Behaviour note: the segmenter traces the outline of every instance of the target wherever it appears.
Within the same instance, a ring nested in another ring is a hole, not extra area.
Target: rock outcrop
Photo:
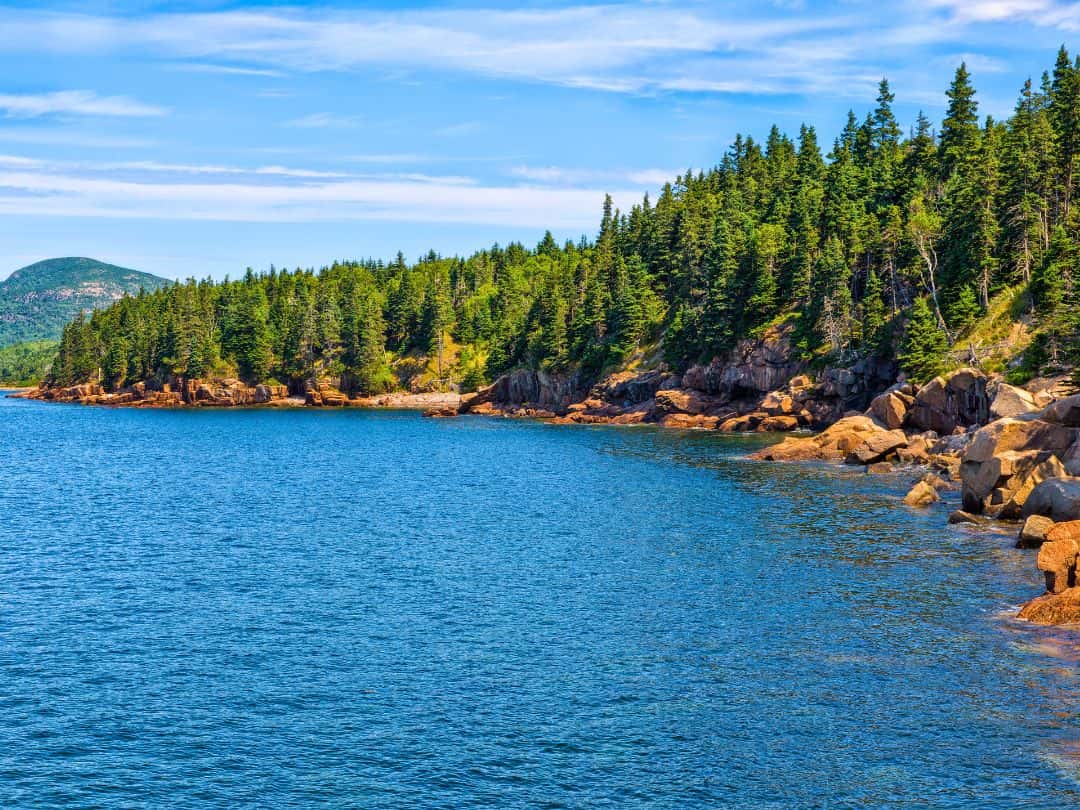
[[[997,386],[996,392],[990,406],[990,415],[993,419],[997,419],[1020,416],[1040,410],[1034,395],[1023,389],[1000,381]]]
[[[761,340],[740,340],[730,354],[714,358],[707,366],[693,366],[685,372],[681,381],[685,387],[732,399],[760,396],[784,386],[792,378],[800,373],[805,366],[801,361],[794,360],[790,342],[790,328],[770,329]]]
[[[1058,593],[1047,593],[1030,601],[1023,606],[1018,614],[1018,618],[1040,625],[1070,625],[1080,623],[1080,587],[1070,587]]]
[[[1052,519],[1039,515],[1031,515],[1025,521],[1020,530],[1017,543],[1017,548],[1037,548],[1045,542],[1047,533],[1055,524]]]
[[[919,389],[906,417],[906,425],[917,430],[931,430],[941,435],[952,433],[956,428],[984,424],[988,421],[990,409],[987,375],[975,369],[965,368],[934,379]]]
[[[818,460],[841,461],[860,448],[869,447],[868,441],[872,439],[876,447],[880,441],[889,444],[894,441],[895,435],[887,439],[883,436],[890,432],[866,415],[854,415],[841,419],[817,435],[806,437],[791,437],[778,444],[752,454],[752,458],[774,461],[797,461]]]
[[[344,407],[349,404],[349,397],[337,388],[328,380],[308,381],[305,393],[305,405],[312,407]]]
[[[1052,456],[1064,453],[1076,439],[1074,431],[1061,425],[1033,418],[1004,418],[991,423],[976,432],[963,455],[960,472],[963,483],[962,493],[964,509],[978,514],[989,507],[1003,508],[1011,499],[1013,508],[1020,508],[1036,481],[1025,492],[1018,504],[1014,497],[1024,482],[1033,475],[1045,477],[1046,471],[1033,472]]]
[[[888,428],[893,429],[898,429],[904,426],[908,411],[916,399],[909,393],[905,393],[899,390],[895,390],[884,393],[873,399],[866,413]]]
[[[1080,393],[1056,401],[1050,404],[1043,413],[1043,419],[1049,422],[1069,427],[1080,427]]]
[[[1040,483],[1034,487],[1024,503],[1022,510],[1022,516],[1039,515],[1049,517],[1056,522],[1080,520],[1080,478],[1070,477],[1066,478],[1051,478]]]
[[[40,400],[86,404],[137,407],[230,407],[261,404],[271,404],[285,399],[289,395],[284,385],[262,385],[251,387],[236,378],[208,378],[204,379],[176,379],[166,382],[139,382],[115,391],[105,391],[101,384],[91,383],[66,387],[43,387],[27,392],[26,397]]]

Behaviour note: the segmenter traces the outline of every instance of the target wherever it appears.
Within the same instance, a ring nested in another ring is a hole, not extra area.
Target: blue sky
[[[248,266],[317,266],[339,258],[464,252],[513,238],[533,244],[548,227],[561,239],[594,233],[605,191],[625,207],[688,167],[711,167],[739,131],[763,138],[772,122],[794,135],[802,121],[817,126],[824,145],[832,141],[849,107],[861,115],[872,106],[878,79],[889,77],[905,127],[920,108],[939,121],[950,75],[963,58],[973,74],[983,113],[1008,115],[1022,81],[1052,66],[1058,45],[1080,49],[1080,4],[1047,0],[917,0],[890,8],[871,2],[679,3],[367,3],[361,4],[129,3],[122,2],[0,5],[0,275],[50,255],[86,255],[172,277],[237,274]]]

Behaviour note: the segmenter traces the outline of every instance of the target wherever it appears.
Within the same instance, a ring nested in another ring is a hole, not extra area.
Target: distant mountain
[[[105,307],[127,294],[137,294],[141,288],[152,290],[170,283],[166,278],[81,257],[69,257],[44,260],[17,270],[0,283],[0,347],[28,341],[55,340],[59,338],[64,325],[80,312]]]

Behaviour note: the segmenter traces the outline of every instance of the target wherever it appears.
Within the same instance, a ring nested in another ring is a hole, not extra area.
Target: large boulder
[[[1037,515],[1031,515],[1026,520],[1020,530],[1017,543],[1017,548],[1036,548],[1045,542],[1048,531],[1056,524],[1048,517]]]
[[[1067,451],[1061,455],[1061,458],[1066,470],[1067,474],[1073,476],[1080,476],[1080,438],[1078,438]]]
[[[1076,477],[1051,478],[1035,486],[1027,497],[1022,509],[1022,516],[1043,515],[1051,518],[1056,522],[1060,522],[1080,520],[1080,478]]]
[[[962,497],[965,509],[976,512],[981,512],[992,494],[998,491],[1003,492],[1016,475],[1025,476],[1049,457],[1048,453],[1037,450],[1026,451],[1005,451],[984,461],[962,460],[959,472],[962,483]],[[998,505],[1003,504],[1008,498],[1008,494],[998,500]]]
[[[594,386],[590,393],[590,397],[623,407],[629,407],[651,400],[660,388],[678,387],[679,378],[669,373],[655,370],[640,373],[627,371],[612,374]]]
[[[758,425],[756,429],[759,432],[782,432],[791,431],[797,429],[799,425],[799,421],[797,417],[790,415],[774,415],[763,419]]]
[[[1061,461],[1055,456],[1051,456],[1028,471],[1020,475],[1014,475],[1008,482],[1008,486],[1004,489],[1002,503],[995,516],[1002,519],[1016,519],[1021,516],[1023,506],[1030,494],[1037,485],[1051,478],[1058,478],[1066,475],[1065,469]]]
[[[666,389],[655,392],[655,407],[661,414],[688,414],[695,415],[704,413],[712,407],[720,403],[714,398],[692,389]]]
[[[873,435],[887,432],[871,418],[864,415],[854,415],[841,419],[819,434],[811,437],[790,437],[778,444],[752,454],[751,458],[779,461],[830,460],[841,461]]]
[[[1068,542],[1075,543],[1080,549],[1080,520],[1073,520],[1054,524],[1047,528],[1045,540],[1051,542]]]
[[[880,395],[872,400],[866,413],[890,429],[897,429],[903,426],[908,411],[909,403],[900,393],[890,391]]]
[[[794,413],[799,410],[794,399],[790,395],[780,391],[772,391],[765,395],[759,405],[759,409],[772,416],[789,415]]]
[[[1080,587],[1071,587],[1058,592],[1053,592],[1045,594],[1030,601],[1023,606],[1017,617],[1041,625],[1063,625],[1080,623]]]
[[[1061,531],[1056,531],[1054,526],[1047,533],[1046,539],[1040,547],[1037,559],[1037,568],[1046,575],[1047,592],[1059,593],[1076,585],[1075,579],[1077,558],[1080,553],[1080,533],[1070,531],[1067,527]]]
[[[908,442],[907,437],[901,429],[871,433],[845,459],[847,463],[867,465],[882,460],[899,449],[906,446]]]
[[[1009,451],[1023,451],[1036,450],[1054,454],[1061,454],[1072,445],[1076,432],[1063,426],[1037,419],[1006,418],[995,421],[977,431],[965,451],[963,461],[968,462],[983,462]]]
[[[1070,427],[1080,427],[1080,393],[1055,401],[1044,410],[1042,417],[1045,421]]]
[[[1033,395],[1024,389],[1002,382],[998,386],[993,400],[990,406],[990,414],[995,419],[1020,416],[1024,414],[1035,412],[1040,409]]]
[[[689,413],[668,413],[661,419],[660,424],[665,427],[687,429],[715,429],[719,420],[718,417],[705,415],[699,413],[695,414]]]
[[[989,418],[990,405],[987,390],[988,377],[977,369],[963,368],[946,375],[936,377],[920,389],[916,395],[914,403],[908,412],[906,420],[909,426],[921,430],[932,430],[940,434],[952,433],[957,427],[985,424]]]

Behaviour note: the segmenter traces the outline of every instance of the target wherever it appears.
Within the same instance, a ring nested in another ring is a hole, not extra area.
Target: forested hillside
[[[15,271],[0,283],[0,347],[22,342],[58,339],[64,326],[81,311],[107,306],[127,294],[136,294],[141,289],[153,290],[166,284],[168,280],[149,274],[83,257],[68,257],[44,260]]]
[[[482,250],[467,258],[425,257],[419,261],[337,263],[320,271],[274,271],[219,283],[195,280],[125,300],[67,326],[51,376],[58,384],[100,379],[113,389],[137,380],[234,372],[249,382],[333,376],[350,392],[374,393],[398,386],[402,371],[425,361],[431,385],[462,384],[466,391],[515,366],[596,373],[636,360],[681,366],[719,354],[774,323],[789,323],[802,356],[822,363],[891,356],[916,380],[931,376],[945,364],[950,345],[972,341],[971,331],[993,306],[1028,321],[1037,336],[1010,371],[1016,377],[1077,363],[1080,352],[1080,211],[1074,200],[1080,168],[1080,65],[1062,48],[1052,71],[1022,86],[1012,117],[1003,122],[981,117],[972,79],[962,64],[947,91],[947,115],[937,127],[922,114],[908,129],[895,119],[889,85],[883,80],[874,106],[862,117],[852,113],[825,155],[813,128],[803,127],[793,140],[774,127],[762,142],[739,135],[717,166],[706,172],[688,172],[626,213],[606,202],[596,239],[558,245],[549,235],[533,249],[516,244]]]

